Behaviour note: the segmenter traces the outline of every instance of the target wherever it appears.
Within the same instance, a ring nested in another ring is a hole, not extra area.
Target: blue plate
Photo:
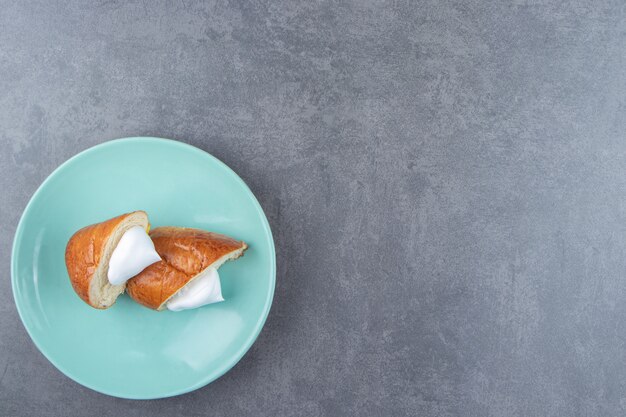
[[[12,253],[12,287],[18,311],[26,329],[39,350],[62,372],[82,385],[112,396],[137,399],[151,399],[177,395],[200,388],[222,375],[237,363],[255,341],[269,313],[275,286],[275,250],[269,225],[260,205],[243,181],[227,166],[209,154],[192,146],[169,140],[153,138],[128,138],[108,142],[86,150],[67,161],[51,174],[36,192],[27,206],[17,228]],[[133,210],[146,210],[153,227],[167,225],[193,227],[222,233],[247,242],[250,247],[243,257],[219,268],[225,302],[183,312],[155,312],[137,304],[123,294],[112,308],[102,311],[91,308],[76,295],[71,287],[64,263],[65,246],[71,235],[81,227]]]

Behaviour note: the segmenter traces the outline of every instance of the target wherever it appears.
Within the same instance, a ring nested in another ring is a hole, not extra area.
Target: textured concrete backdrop
[[[161,416],[256,416],[609,416],[626,414],[626,15],[624,1],[362,1],[170,2],[0,1],[0,413],[7,416]],[[248,182],[270,219],[278,250],[278,278],[274,304],[265,328],[254,347],[232,371],[205,388],[177,398],[144,402],[115,399],[85,389],[58,372],[34,347],[19,320],[11,294],[9,269],[12,238],[22,210],[36,188],[56,166],[81,150],[110,139],[135,135],[171,137],[197,146],[221,158]]]

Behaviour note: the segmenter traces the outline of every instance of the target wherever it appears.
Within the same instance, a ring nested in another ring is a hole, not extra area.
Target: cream
[[[211,267],[206,269],[198,276],[181,289],[167,301],[167,308],[172,311],[178,311],[196,308],[202,306],[213,303],[224,301],[221,291],[221,286],[219,276],[217,269]]]
[[[153,243],[143,227],[139,226],[134,226],[124,233],[109,260],[108,279],[112,285],[122,285],[129,279],[138,274],[148,266],[162,260],[156,251]]]

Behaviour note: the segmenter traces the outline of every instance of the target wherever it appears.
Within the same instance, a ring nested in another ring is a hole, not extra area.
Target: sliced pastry
[[[224,262],[239,258],[247,248],[247,244],[227,236],[198,229],[178,227],[157,227],[149,233],[162,260],[151,265],[129,281],[126,288],[129,295],[137,302],[149,308],[157,310],[167,309],[177,311],[195,308],[215,302],[223,301],[219,276],[217,270]]]
[[[143,211],[135,211],[95,224],[82,228],[71,237],[66,247],[65,260],[67,269],[72,286],[81,299],[94,308],[105,309],[113,305],[118,296],[124,292],[127,280],[141,272],[144,268],[161,260],[151,240],[148,235],[149,225],[147,214]]]

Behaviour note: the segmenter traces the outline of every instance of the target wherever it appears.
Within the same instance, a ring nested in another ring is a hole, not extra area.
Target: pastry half
[[[118,296],[124,292],[126,281],[149,265],[160,260],[148,235],[149,225],[147,214],[143,211],[136,211],[112,218],[103,222],[84,227],[75,233],[70,239],[66,247],[65,258],[66,265],[72,287],[82,300],[91,306],[98,309],[105,309],[113,305]]]
[[[162,310],[166,308],[168,301],[196,279],[201,279],[212,269],[217,270],[224,262],[239,258],[247,248],[246,243],[220,234],[192,228],[174,227],[159,227],[150,232],[150,236],[154,243],[156,249],[162,260],[151,265],[127,282],[127,292],[135,301],[151,309]]]

